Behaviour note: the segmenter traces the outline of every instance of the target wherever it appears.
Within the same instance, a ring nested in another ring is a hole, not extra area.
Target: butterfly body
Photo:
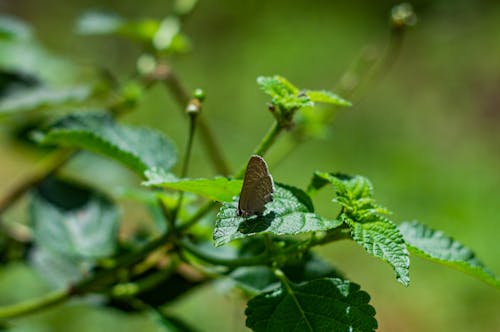
[[[264,159],[257,155],[253,155],[248,162],[238,204],[238,216],[248,217],[254,215],[261,215],[265,208],[265,204],[271,201],[274,190],[274,185],[273,180],[266,163]]]

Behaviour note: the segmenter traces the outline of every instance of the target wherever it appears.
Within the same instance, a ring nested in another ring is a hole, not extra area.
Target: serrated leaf
[[[362,223],[349,221],[348,224],[351,230],[351,235],[353,239],[365,249],[368,253],[389,263],[393,268],[397,276],[397,280],[407,287],[410,281],[409,276],[409,266],[410,262],[407,249],[404,241],[396,225],[387,219],[381,218],[380,219]]]
[[[348,101],[329,91],[323,90],[318,90],[314,91],[310,90],[308,90],[305,92],[312,102],[325,103],[331,104],[339,106],[351,106],[352,104]]]
[[[33,227],[34,242],[39,246],[63,256],[75,259],[91,259],[110,256],[114,253],[118,235],[119,213],[112,203],[102,195],[87,188],[80,187],[64,181],[49,178],[40,184],[39,188],[33,195],[30,207],[30,214]]]
[[[463,272],[471,275],[495,287],[500,288],[500,280],[478,259],[473,251],[451,237],[446,235],[441,231],[434,230],[423,224],[415,222],[405,222],[399,225],[399,229],[411,253],[441,264],[451,267]]]
[[[309,196],[299,189],[288,186],[277,184],[275,192],[273,194],[273,201],[268,203],[262,215],[256,215],[249,217],[237,216],[238,199],[236,198],[232,203],[224,203],[217,216],[214,232],[215,245],[219,246],[229,242],[235,239],[243,238],[264,233],[279,235],[304,233],[331,229],[339,226],[342,221],[334,220],[329,220],[315,214]]]
[[[38,133],[35,137],[37,141],[43,144],[54,144],[84,149],[115,159],[142,176],[147,169],[156,168],[168,170],[176,163],[177,156],[174,146],[165,136],[158,132],[149,129],[133,127],[119,124],[108,114],[95,112],[85,112],[72,114],[61,118],[50,125],[45,133]]]
[[[257,332],[296,331],[374,331],[377,327],[374,308],[368,304],[371,297],[365,292],[360,290],[358,285],[347,281],[335,278],[323,278],[296,285],[283,285],[276,290],[261,294],[249,301],[245,312],[247,316],[246,326]]]
[[[20,112],[24,112],[35,111],[40,109],[60,107],[66,106],[70,104],[80,103],[88,99],[91,95],[91,89],[86,86],[79,86],[66,88],[54,89],[42,86],[37,86],[32,88],[18,90],[1,99],[0,100],[0,116],[4,115],[17,114]]]
[[[189,192],[220,202],[229,202],[241,192],[242,184],[242,180],[237,180],[220,177],[209,179],[205,178],[191,179],[180,179],[171,174],[159,169],[152,169],[145,172],[147,181],[142,183],[147,186],[153,186]]]
[[[370,254],[391,264],[397,275],[397,280],[407,287],[409,284],[409,258],[407,249],[404,241],[396,225],[382,214],[390,213],[386,209],[378,205],[373,198],[373,187],[371,183],[367,178],[360,176],[350,176],[342,174],[315,172],[308,191],[313,192],[320,189],[330,182],[335,188],[336,196],[333,201],[343,207],[339,219],[344,221],[349,227],[351,231],[351,237],[359,244]]]

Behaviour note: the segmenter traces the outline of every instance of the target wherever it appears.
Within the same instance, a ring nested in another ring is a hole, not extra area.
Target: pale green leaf
[[[165,136],[158,132],[144,128],[139,128],[118,124],[109,114],[97,112],[86,112],[68,115],[56,121],[43,133],[37,133],[35,137],[41,144],[54,144],[84,149],[115,159],[141,175],[148,169],[155,167],[168,170],[175,165],[177,157],[174,146]]]
[[[246,326],[257,332],[302,331],[357,331],[361,332],[374,331],[377,327],[374,308],[369,304],[370,296],[365,292],[360,290],[358,285],[345,280],[334,278],[323,278],[299,284],[284,284],[278,289],[261,294],[249,301],[245,312],[247,316]]]
[[[110,201],[102,195],[84,188],[62,181],[49,178],[42,183],[32,198],[30,210],[34,238],[37,245],[63,256],[76,259],[106,257],[113,254],[117,243],[119,216],[118,211]]]
[[[348,101],[329,91],[323,90],[311,91],[313,90],[309,90],[305,92],[308,97],[309,97],[312,102],[325,103],[331,104],[339,106],[351,106],[352,104]]]
[[[310,198],[304,192],[299,189],[283,185],[276,185],[276,189],[273,195],[273,201],[268,203],[262,215],[256,215],[248,217],[237,216],[238,199],[237,198],[231,203],[224,203],[217,216],[214,232],[215,245],[219,246],[229,242],[235,239],[253,236],[257,234],[268,233],[276,235],[287,235],[327,230],[338,227],[342,221],[334,220],[328,220],[314,213]]]
[[[287,111],[295,110],[302,107],[313,106],[313,103],[306,94],[301,94],[297,88],[283,77],[276,75],[271,77],[267,77],[261,76],[257,78],[257,83],[261,89],[263,91],[267,94],[272,97],[272,103]]]
[[[156,169],[152,169],[145,172],[147,181],[142,184],[148,186],[152,186],[165,188],[193,193],[202,196],[206,197],[212,200],[223,202],[231,202],[235,196],[239,195],[242,187],[242,180],[237,180],[220,177],[209,179],[205,178],[191,179],[180,179],[169,173]]]
[[[42,86],[35,86],[37,87],[20,89],[10,94],[6,97],[0,99],[0,116],[4,115],[17,114],[21,112],[27,112],[42,109],[61,107],[80,103],[86,100],[91,96],[92,90],[86,86],[80,86],[54,89]]]
[[[398,226],[401,233],[409,248],[410,252],[430,260],[456,269],[463,272],[471,275],[495,287],[500,288],[500,280],[478,259],[473,251],[459,242],[439,231],[434,230],[421,223],[415,222],[405,222]]]

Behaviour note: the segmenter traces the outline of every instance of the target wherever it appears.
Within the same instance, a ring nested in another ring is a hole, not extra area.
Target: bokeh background
[[[473,249],[487,266],[499,275],[500,169],[500,4],[496,1],[444,1],[421,0],[413,2],[419,23],[407,33],[399,55],[384,74],[368,83],[357,95],[352,109],[339,112],[326,138],[307,142],[289,153],[287,144],[277,144],[268,157],[275,180],[305,187],[314,170],[337,171],[365,175],[374,182],[377,200],[395,212],[393,219],[399,221],[416,219],[453,236]],[[382,53],[389,37],[388,17],[393,1],[229,1],[202,1],[186,23],[186,31],[192,40],[193,52],[172,61],[188,88],[203,87],[208,95],[203,115],[212,125],[234,170],[244,162],[273,120],[266,108],[267,97],[256,87],[255,78],[260,75],[282,74],[300,87],[329,88],[336,86],[342,74],[366,48]],[[396,282],[391,267],[371,257],[353,243],[343,242],[322,248],[320,252],[371,295],[381,331],[500,331],[500,292],[464,274],[415,258],[411,262],[411,286],[406,289]],[[133,70],[140,50],[123,39],[78,36],[74,32],[74,21],[86,9],[105,9],[131,18],[164,17],[168,13],[169,1],[145,0],[140,2],[83,0],[63,1],[0,0],[0,10],[29,22],[43,44],[50,50],[82,66],[98,65],[110,69],[117,77],[126,78]],[[15,321],[14,331],[156,331],[154,324],[144,315],[130,315],[77,302]],[[178,314],[204,331],[244,331],[244,303],[235,296],[224,295],[216,284],[189,294],[168,307],[167,311]],[[153,126],[162,130],[178,142],[181,152],[187,123],[175,110],[177,106],[162,87],[149,90],[139,110],[125,117],[125,122]],[[11,303],[45,293],[48,289],[42,278],[25,265],[17,263],[0,267],[0,304]],[[12,182],[28,172],[40,155],[7,141],[5,128],[0,126],[0,193],[4,194]],[[194,150],[192,176],[209,176],[214,174],[198,143]],[[328,212],[329,196],[320,195],[317,210]]]

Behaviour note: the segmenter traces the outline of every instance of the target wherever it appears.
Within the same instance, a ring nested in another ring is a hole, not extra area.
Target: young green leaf
[[[342,209],[339,219],[345,222],[350,228],[352,238],[365,249],[368,253],[385,261],[391,264],[396,273],[398,281],[407,287],[409,284],[409,258],[407,249],[404,241],[396,225],[382,215],[390,212],[377,204],[373,197],[373,186],[369,180],[360,176],[349,176],[341,174],[327,173],[316,172],[309,187],[309,191],[313,192],[320,189],[329,183],[333,184],[336,192],[336,196],[333,201],[341,205]]]
[[[99,193],[59,180],[49,178],[41,184],[32,198],[30,209],[30,213],[33,226],[33,233],[36,244],[46,249],[67,257],[91,259],[113,255],[117,243],[119,216],[117,209],[109,200]]]
[[[261,89],[267,94],[272,97],[272,103],[287,111],[295,110],[300,108],[314,105],[308,96],[304,94],[300,94],[299,90],[292,84],[283,77],[276,75],[271,77],[267,77],[261,76],[257,78],[257,83]]]
[[[153,186],[189,192],[220,202],[231,202],[235,196],[239,195],[242,187],[242,180],[236,180],[220,177],[209,179],[204,178],[192,179],[178,179],[173,174],[157,169],[152,169],[145,172],[147,181],[142,183],[147,186]]]
[[[378,327],[375,318],[375,309],[369,304],[370,296],[365,292],[360,290],[358,285],[345,280],[334,278],[322,278],[300,284],[284,284],[278,289],[261,294],[249,301],[245,312],[247,316],[246,326],[257,332],[284,331],[357,331],[363,332],[374,331]]]
[[[20,89],[9,95],[0,99],[0,116],[4,115],[17,114],[21,112],[27,112],[66,106],[80,103],[88,99],[91,95],[91,89],[86,86],[80,86],[65,88],[53,89],[42,86],[38,86],[32,88]]]
[[[282,185],[276,185],[276,189],[273,195],[273,201],[268,203],[263,214],[248,217],[238,216],[237,212],[238,200],[236,199],[230,203],[224,203],[217,216],[214,232],[215,245],[219,246],[229,242],[235,239],[253,236],[257,234],[268,233],[277,235],[294,234],[326,230],[338,227],[342,221],[334,220],[328,220],[314,213],[312,203],[308,195],[299,189],[293,187]]]
[[[36,134],[35,139],[42,144],[54,144],[84,149],[115,159],[141,175],[148,169],[153,168],[168,170],[176,163],[177,156],[173,144],[164,136],[158,132],[143,128],[138,128],[122,125],[115,122],[111,116],[105,113],[93,112],[71,114],[61,118],[50,125],[46,132]]]
[[[319,90],[315,91],[311,90],[307,90],[305,93],[309,98],[312,102],[323,103],[331,104],[339,106],[352,106],[352,104],[348,101],[329,91],[323,90]]]
[[[405,222],[399,225],[399,229],[411,253],[441,264],[451,267],[471,275],[495,287],[500,288],[500,280],[478,259],[473,251],[459,242],[439,231],[434,230],[423,224],[415,222]]]

